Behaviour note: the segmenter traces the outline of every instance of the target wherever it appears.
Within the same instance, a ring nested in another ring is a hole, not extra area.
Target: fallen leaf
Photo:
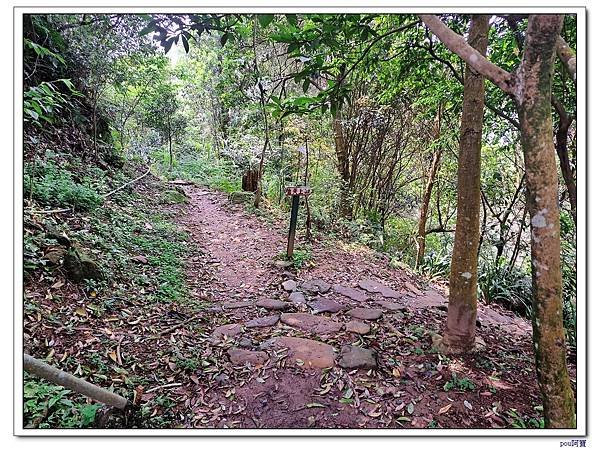
[[[473,406],[466,400],[465,399],[463,403],[464,405],[464,406],[470,410],[474,409],[473,408]]]
[[[441,408],[440,409],[438,412],[440,415],[445,413],[450,410],[450,409],[452,406],[452,404],[449,404]]]

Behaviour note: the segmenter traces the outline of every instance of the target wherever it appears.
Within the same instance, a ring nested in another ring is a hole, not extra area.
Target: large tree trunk
[[[437,17],[430,15],[419,16],[448,48],[514,98],[519,114],[522,145],[525,156],[528,208],[531,219],[533,298],[533,332],[538,381],[542,395],[546,427],[555,428],[576,428],[574,398],[567,370],[562,308],[562,276],[560,266],[560,229],[558,205],[558,185],[552,138],[551,95],[553,74],[554,52],[563,19],[561,15],[529,15],[524,55],[515,77],[489,61],[446,26]],[[576,68],[574,58],[567,60],[570,72],[575,80]]]
[[[576,426],[574,400],[566,364],[565,338],[563,320],[562,278],[560,264],[560,227],[558,203],[558,179],[554,154],[552,117],[551,112],[551,94],[556,41],[562,26],[562,15],[530,15],[529,20],[523,60],[516,74],[515,99],[519,115],[522,143],[525,159],[526,178],[528,190],[528,208],[531,220],[531,250],[533,289],[533,332],[538,381],[542,395],[546,425],[552,428],[568,428]]]
[[[423,261],[425,250],[426,227],[429,205],[433,188],[441,160],[442,152],[442,148],[438,146],[434,149],[433,158],[430,167],[421,205],[419,217],[417,237],[417,254],[415,267],[419,267]],[[441,133],[442,111],[443,105],[438,106],[437,124],[433,140],[434,144],[439,138]]]
[[[485,90],[483,77],[468,66],[465,71],[463,106],[461,122],[459,153],[457,219],[450,275],[448,315],[443,342],[444,351],[450,353],[458,353],[471,350],[474,346],[477,311],[477,257],[479,237],[480,171],[481,161],[481,145]],[[470,24],[468,43],[481,54],[485,55],[488,43],[489,15],[474,15]]]

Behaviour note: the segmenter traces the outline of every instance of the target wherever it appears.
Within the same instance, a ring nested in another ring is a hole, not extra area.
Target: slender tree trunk
[[[457,219],[451,267],[448,312],[447,322],[443,342],[443,350],[448,353],[458,353],[472,350],[474,345],[477,313],[477,256],[479,237],[479,221],[481,145],[485,90],[483,77],[468,66],[465,71],[463,107],[462,112],[459,149]],[[469,31],[468,43],[481,54],[486,55],[490,15],[473,15]]]
[[[559,116],[559,122],[556,134],[556,152],[558,156],[562,175],[566,185],[571,209],[570,212],[576,227],[576,208],[577,204],[576,195],[577,192],[575,179],[569,158],[568,143],[568,132],[573,120],[568,114],[560,102],[555,102],[554,106]]]
[[[574,399],[566,364],[566,352],[563,319],[562,277],[560,265],[560,227],[558,203],[558,179],[554,154],[552,117],[551,112],[551,95],[556,41],[562,26],[563,17],[559,15],[530,15],[529,20],[523,60],[517,71],[515,97],[521,128],[521,136],[525,159],[526,178],[528,190],[528,208],[530,217],[532,273],[533,285],[533,332],[538,381],[542,395],[546,425],[552,428],[570,428],[576,426]]]
[[[337,160],[337,164],[338,172],[342,180],[342,184],[340,192],[339,205],[339,214],[341,218],[351,220],[353,213],[352,196],[350,190],[351,181],[350,172],[349,150],[344,135],[341,108],[336,111],[333,123],[335,149]]]
[[[424,257],[425,249],[426,226],[428,211],[434,184],[441,161],[442,152],[442,148],[437,146],[433,153],[433,158],[431,163],[427,181],[425,187],[423,198],[421,205],[419,217],[417,239],[417,256],[415,264],[415,267],[419,267],[422,263]],[[434,137],[434,142],[439,139],[441,132],[442,111],[443,105],[440,105],[438,109],[437,125]]]

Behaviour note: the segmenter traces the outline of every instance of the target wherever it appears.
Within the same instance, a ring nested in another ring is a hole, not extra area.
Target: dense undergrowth
[[[129,165],[123,170],[109,172],[81,163],[76,156],[64,155],[61,163],[36,161],[24,167],[34,186],[30,211],[25,213],[24,257],[25,281],[24,312],[27,319],[25,325],[25,349],[37,356],[44,355],[48,363],[56,365],[58,356],[52,350],[53,341],[41,340],[38,319],[53,326],[63,326],[71,335],[81,324],[109,319],[124,307],[141,302],[148,307],[155,304],[163,304],[167,307],[185,304],[189,296],[182,263],[188,251],[187,235],[175,229],[169,209],[178,199],[165,198],[156,186],[159,182],[151,174],[140,192],[131,186],[104,200],[100,194],[137,176],[144,168],[138,164]],[[45,428],[53,427],[70,428],[94,426],[99,406],[63,388],[53,386],[36,378],[26,376],[24,418],[26,426]],[[145,383],[137,375],[122,370],[123,382],[116,385],[111,381],[115,373],[110,355],[94,351],[77,355],[62,355],[61,368],[98,383],[110,386],[123,395],[130,395],[132,388]],[[77,283],[71,280],[64,261],[74,248],[85,255],[98,269],[99,276]],[[41,213],[45,207],[64,206],[74,208],[75,212],[52,214]],[[124,317],[136,314],[130,310]],[[46,300],[39,295],[45,291]],[[63,182],[51,183],[57,179]]]

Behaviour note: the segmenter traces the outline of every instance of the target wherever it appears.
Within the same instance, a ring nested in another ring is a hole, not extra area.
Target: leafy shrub
[[[31,122],[41,127],[43,122],[52,124],[65,107],[71,106],[70,96],[83,96],[80,92],[76,90],[71,81],[67,79],[61,79],[53,82],[43,82],[36,86],[32,86],[24,92],[24,100],[23,109],[25,122]],[[67,88],[67,93],[61,92],[60,84]]]
[[[71,391],[59,386],[52,385],[45,382],[31,380],[25,383],[23,388],[24,400],[23,408],[25,426],[43,428],[81,428],[88,427],[94,423],[97,410],[101,408],[101,404],[86,404],[72,400]]]
[[[24,187],[25,196],[32,195],[32,197],[42,204],[61,207],[73,207],[80,210],[90,210],[99,206],[102,202],[102,197],[89,187],[85,185],[77,183],[73,178],[72,173],[67,170],[57,167],[53,162],[41,163],[34,165],[29,165],[25,166]]]
[[[505,259],[501,258],[498,264],[488,259],[481,258],[478,270],[478,284],[479,296],[487,303],[497,303],[502,305],[509,309],[527,317],[531,317],[532,309],[532,287],[530,274],[516,268],[511,268]]]

